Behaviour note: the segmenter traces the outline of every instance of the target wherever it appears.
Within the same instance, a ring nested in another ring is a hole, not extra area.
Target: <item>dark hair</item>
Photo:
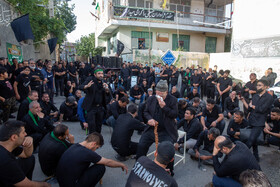
[[[64,136],[66,132],[68,129],[68,127],[66,125],[60,124],[56,126],[53,131],[54,134],[57,138],[61,136]]]
[[[255,170],[244,170],[240,175],[239,180],[243,187],[272,187],[272,186],[266,175],[261,171]]]
[[[187,108],[186,111],[189,111],[192,116],[193,114],[194,118],[196,114],[195,110],[191,108]]]
[[[208,135],[212,134],[212,136],[216,139],[220,134],[220,130],[216,128],[212,128],[208,131]]]
[[[85,141],[88,142],[95,142],[99,145],[101,146],[99,147],[103,146],[104,142],[103,136],[100,134],[96,132],[94,132],[90,134],[86,137]]]
[[[138,110],[137,106],[133,104],[132,104],[128,106],[128,110],[127,111],[132,114],[135,114]]]
[[[226,139],[225,140],[219,143],[218,146],[221,150],[223,147],[226,147],[230,149],[232,148],[234,144],[232,144],[234,143],[230,140],[231,139],[226,136],[222,136]]]
[[[187,102],[187,101],[183,99],[179,100],[178,104],[178,108],[182,108],[184,104],[185,105]]]
[[[125,96],[124,96],[120,98],[120,101],[123,103],[127,103],[128,105],[129,101],[128,98]]]
[[[7,72],[7,69],[3,67],[0,67],[0,74],[3,74]]]
[[[193,87],[193,90],[198,90],[198,88],[197,87]]]
[[[214,100],[210,98],[208,98],[207,101],[207,103],[212,104],[216,104]]]
[[[271,68],[269,68],[267,69],[273,71],[273,69]]]
[[[221,70],[219,70],[219,74],[222,75],[224,74],[224,72],[221,68]]]
[[[49,94],[48,92],[44,92],[42,95],[42,96],[46,95],[50,95]]]
[[[193,103],[199,103],[200,102],[200,98],[199,97],[195,97],[193,100]]]
[[[241,116],[239,117],[244,117],[244,113],[241,111],[238,111],[234,112],[234,114]]]
[[[224,73],[230,74],[230,70],[225,70]]]
[[[280,115],[280,109],[277,107],[273,108],[272,108],[271,112],[276,113],[279,115]]]
[[[19,136],[20,133],[22,129],[23,128],[20,128],[25,126],[25,123],[21,121],[13,120],[11,120],[4,123],[5,124],[0,125],[0,141],[5,141],[9,140],[10,137],[15,134]]]
[[[28,97],[29,96],[33,95],[33,93],[37,93],[38,95],[38,91],[34,90],[32,90],[28,93]]]
[[[261,79],[257,81],[259,82],[257,83],[261,82],[261,83],[265,85],[263,86],[269,86],[269,84],[267,80]]]
[[[43,63],[38,61],[37,62],[37,66],[39,67],[43,67]]]

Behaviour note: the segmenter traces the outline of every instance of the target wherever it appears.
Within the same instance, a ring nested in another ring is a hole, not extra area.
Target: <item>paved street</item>
[[[213,171],[213,167],[205,166],[206,172],[199,170],[197,166],[197,162],[190,159],[189,155],[187,155],[185,164],[181,163],[175,168],[175,175],[174,177],[177,182],[179,186],[195,187],[199,187],[204,186],[211,181]],[[260,149],[261,156],[261,160],[260,164],[262,169],[270,180],[273,186],[279,186],[280,182],[279,174],[280,172],[280,153],[278,152],[276,147],[265,147],[261,146]],[[121,187],[125,186],[126,181],[128,177],[120,168],[111,168],[107,167],[106,172],[103,178],[103,184],[98,186],[109,187],[113,186],[116,187]],[[110,142],[110,128],[107,126],[103,126],[102,130],[102,134],[104,138],[104,146],[96,151],[97,153],[107,158],[113,159],[116,154],[112,148]],[[75,136],[75,142],[79,142],[83,140],[86,136],[85,131],[81,130],[79,122],[64,122],[70,129],[70,133]],[[38,160],[36,153],[36,164],[33,176],[33,180],[43,181],[46,177],[42,172]],[[130,171],[133,166],[135,160],[131,159],[124,162],[128,167]],[[60,104],[60,103],[64,101],[64,97],[57,97],[55,100],[57,108]],[[137,133],[134,133],[133,138],[134,141],[138,141],[140,137]],[[150,149],[150,152],[154,150],[156,146],[152,145]],[[153,155],[149,158],[153,159]],[[60,186],[56,184],[52,186]]]

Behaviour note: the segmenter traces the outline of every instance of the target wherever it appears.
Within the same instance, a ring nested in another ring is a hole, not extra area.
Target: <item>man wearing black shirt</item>
[[[125,156],[135,155],[137,151],[137,149],[138,143],[134,142],[131,141],[131,137],[133,134],[134,130],[144,131],[145,125],[135,118],[137,115],[137,107],[134,105],[130,105],[128,108],[128,113],[122,114],[119,117],[116,121],[115,126],[111,139],[111,142],[113,149],[119,154],[115,157],[119,160],[122,161],[126,160]]]
[[[56,172],[57,179],[59,183],[60,187],[89,186],[95,186],[100,180],[103,176],[105,172],[105,166],[114,167],[119,167],[127,172],[127,167],[122,163],[109,159],[102,157],[95,152],[97,149],[101,147],[104,143],[103,137],[99,133],[95,132],[88,135],[85,141],[73,145],[64,152],[58,164]]]
[[[188,93],[186,99],[190,101],[194,98],[196,97],[200,98],[200,94],[198,92],[198,88],[197,87],[193,87],[192,92]]]
[[[122,98],[115,102],[110,105],[109,104],[108,113],[109,117],[108,118],[106,122],[107,122],[107,124],[114,128],[115,126],[116,120],[118,119],[119,115],[124,114],[127,112],[126,107],[128,103],[129,105],[129,99],[128,101],[127,97],[122,97]]]
[[[244,97],[246,102],[249,103],[252,99],[253,95],[256,94],[257,87],[255,86],[257,86],[257,82],[256,75],[255,73],[251,73],[250,76],[250,81],[246,83],[245,87],[244,85],[243,93],[243,97]],[[244,113],[247,118],[249,112],[247,108],[246,107],[242,107],[244,108]]]
[[[34,186],[47,187],[51,185],[44,182],[38,182],[32,181],[32,174],[34,169],[35,163],[35,158],[32,154],[33,150],[33,142],[31,137],[26,137],[26,131],[25,133],[24,123],[19,121],[9,121],[4,124],[0,126],[0,153],[1,157],[0,162],[0,187],[19,186]]]
[[[58,116],[58,110],[56,106],[52,103],[50,102],[50,98],[48,93],[44,93],[42,97],[42,101],[40,103],[41,109],[42,107],[42,112],[47,116],[53,118],[57,118]]]
[[[171,89],[173,86],[176,86],[178,81],[179,73],[180,72],[178,72],[176,67],[172,65],[171,68],[172,66],[172,70],[170,71],[171,83],[170,81],[171,85]]]
[[[27,66],[22,69],[22,73],[21,73],[17,76],[13,86],[14,88],[16,99],[21,103],[27,97],[29,92],[31,91],[30,82],[30,75],[29,77],[30,72],[30,68]]]
[[[200,158],[204,163],[208,164],[213,165],[212,154],[214,146],[214,142],[216,138],[220,135],[220,131],[216,128],[211,128],[210,130],[206,130],[201,132],[198,137],[197,140],[197,141],[192,150],[191,149],[187,152],[191,155],[192,158],[196,158],[196,159]],[[202,149],[200,148],[203,144],[203,148]]]
[[[31,82],[30,81],[31,90],[36,90],[38,93],[39,98],[41,98],[42,88],[41,82],[44,80],[44,77],[40,70],[36,68],[35,61],[32,59],[30,59],[29,62],[29,66],[31,70],[30,74]]]
[[[75,82],[77,85],[77,70],[73,63],[74,62],[70,62],[69,66],[68,67],[67,71],[69,75],[69,79],[71,82]]]
[[[125,90],[121,87],[119,87],[115,93],[115,96],[117,102],[120,98],[121,98],[125,96],[125,97],[129,97],[128,96]]]
[[[104,111],[106,108],[105,87],[108,88],[108,86],[106,83],[102,83],[103,75],[104,77],[103,70],[100,66],[97,66],[95,70],[94,71],[94,76],[89,77],[83,84],[79,86],[79,89],[83,90],[87,93],[86,94],[82,107],[86,112],[87,110],[87,117],[86,121],[88,122],[89,128],[89,133],[96,132],[101,132],[101,128],[104,114]]]
[[[132,66],[131,67],[131,76],[137,76],[138,78],[139,72],[139,67],[137,66],[135,61],[134,61]]]
[[[160,74],[160,79],[163,80],[168,80],[169,69],[168,71],[165,66],[163,66],[161,71]]]
[[[68,97],[67,97],[66,101],[61,104],[59,111],[59,123],[63,122],[62,121],[62,120],[69,121],[78,121],[77,110],[77,104],[76,100],[74,96],[70,96]]]
[[[22,103],[20,104],[17,116],[17,120],[22,120],[23,117],[28,113],[29,109],[29,104],[33,101],[37,101],[38,99],[38,92],[34,90],[32,90],[28,93],[28,97],[22,101]]]
[[[264,132],[269,135],[270,135],[269,140],[268,138],[268,143],[279,147],[279,152],[280,150],[280,109],[278,108],[273,108],[271,111],[270,116],[267,121],[268,122],[272,122],[273,126],[272,129],[266,122]]]
[[[225,70],[224,75],[223,73],[223,77],[219,78],[217,85],[217,89],[219,94],[218,93],[217,102],[218,100],[217,104],[222,104],[222,111],[224,111],[224,105],[225,99],[229,96],[229,92],[232,86],[232,79],[228,77],[230,73],[230,71],[229,70]]]
[[[130,90],[130,99],[134,104],[135,102],[135,100],[138,99],[140,100],[140,104],[141,103],[144,101],[145,95],[143,90],[141,86],[140,88],[137,84],[133,86]]]
[[[57,68],[55,70],[55,81],[56,91],[56,95],[57,97],[59,92],[60,92],[60,96],[64,95],[63,94],[64,88],[64,79],[66,72],[61,63],[59,63]]]
[[[175,154],[175,150],[174,149],[173,144],[167,141],[164,141],[158,145],[158,149],[156,153],[155,152],[155,157],[154,161],[152,161],[148,158],[144,156],[140,157],[135,164],[127,180],[126,187],[135,187],[142,186],[140,187],[158,186],[173,187],[177,187],[178,185],[174,179],[170,176],[166,170],[167,166],[173,159]],[[149,176],[148,175],[152,177],[146,177],[144,176]]]
[[[191,77],[191,73],[189,67],[188,69],[187,67],[185,72],[183,72],[182,76],[182,80],[181,93],[181,97],[185,97],[185,93],[187,90],[187,94],[189,92],[190,82]]]
[[[40,164],[42,170],[45,175],[50,176],[55,175],[56,170],[59,160],[64,152],[74,143],[74,136],[70,134],[69,135],[69,131],[68,127],[62,124],[60,124],[56,126],[52,132],[47,134],[43,139],[40,144],[39,151],[38,155]]]
[[[81,62],[80,67],[78,71],[79,78],[79,82],[80,84],[84,82],[89,75],[89,71],[87,67],[86,68],[85,63]]]
[[[260,166],[246,145],[239,141],[234,144],[228,137],[224,136],[220,136],[216,138],[213,153],[213,162],[215,174],[213,177],[213,186],[223,186],[225,187],[230,186],[243,187],[239,182],[239,175],[244,171],[248,169],[253,170],[253,169],[257,170],[261,170]],[[218,158],[218,153],[220,152],[226,155],[221,164]]]
[[[197,87],[198,91],[199,94],[200,92],[200,86],[202,82],[202,77],[199,73],[198,75],[198,70],[196,69],[195,68],[194,73],[191,77],[190,82],[192,87],[191,89],[193,89],[195,87]]]
[[[184,138],[179,136],[179,138],[176,144],[175,145],[175,149],[180,151],[181,148],[189,149],[193,148],[196,143],[198,137],[202,130],[202,126],[199,121],[195,116],[196,114],[194,110],[189,108],[188,108],[185,113],[184,119],[181,120],[177,125],[177,129],[180,129],[180,127],[183,127],[184,130],[187,134],[185,145],[183,145],[184,141]]]
[[[124,63],[121,70],[121,77],[123,84],[124,89],[127,90],[129,89],[130,82],[129,84],[130,77],[130,73],[131,73],[129,68],[127,67],[125,63]]]
[[[255,156],[257,160],[259,160],[258,151],[258,146],[256,142],[257,139],[262,132],[264,128],[267,117],[270,111],[271,107],[273,103],[273,99],[271,95],[265,91],[268,87],[268,82],[265,80],[259,80],[257,84],[257,93],[253,96],[252,101],[248,104],[243,97],[241,98],[240,98],[244,105],[249,111],[250,112],[249,119],[249,123],[252,130],[249,138],[246,144],[249,148],[253,147],[254,156]]]
[[[180,94],[177,90],[177,87],[175,86],[173,86],[171,91],[171,95],[177,98],[180,98]]]
[[[209,72],[207,72],[205,77],[206,83],[206,94],[207,98],[209,98],[214,99],[215,95],[215,86],[214,81],[216,80],[217,76],[212,70],[212,68],[209,68]]]
[[[244,113],[241,111],[238,111],[234,112],[234,116],[233,119],[230,120],[227,130],[227,134],[228,134],[231,140],[235,142],[235,141],[239,140],[240,136],[240,129],[247,128],[245,127],[249,126],[248,122],[245,118],[244,120]]]
[[[229,96],[229,97],[226,98],[224,104],[224,116],[229,118],[229,120],[232,116],[234,112],[239,110],[239,101],[237,97],[236,96],[236,92],[234,91],[232,91]]]
[[[224,117],[219,106],[214,103],[216,102],[212,99],[207,99],[207,102],[206,107],[203,111],[203,113],[201,117],[201,123],[203,126],[204,131],[206,129],[208,129],[214,127],[219,128],[221,135],[225,127],[225,124]]]

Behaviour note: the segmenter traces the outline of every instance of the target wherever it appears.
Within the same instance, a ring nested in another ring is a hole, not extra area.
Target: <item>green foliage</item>
[[[33,34],[34,34],[35,40],[34,42],[38,42],[44,40],[47,36],[49,34],[54,37],[58,37],[58,43],[61,44],[66,38],[66,34],[71,32],[75,30],[76,22],[76,16],[73,14],[74,6],[69,7],[68,2],[70,0],[62,0],[54,2],[55,6],[55,16],[52,18],[49,17],[48,0],[6,0],[9,2],[23,15],[29,13],[30,22]]]
[[[92,56],[101,55],[102,55],[103,49],[103,47],[99,47],[95,48],[95,35],[96,34],[92,33],[87,36],[83,36],[77,41],[76,42],[76,46],[75,46],[77,53],[79,56],[88,57],[90,56],[90,51],[92,54]]]

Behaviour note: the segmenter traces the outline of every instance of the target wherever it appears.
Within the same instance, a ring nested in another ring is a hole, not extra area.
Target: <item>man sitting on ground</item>
[[[224,104],[224,116],[228,118],[228,119],[232,119],[231,118],[234,112],[239,110],[239,101],[237,97],[236,96],[236,92],[234,91],[232,91],[229,96],[229,97],[226,98]]]
[[[52,132],[47,134],[43,139],[40,144],[39,150],[39,154],[38,154],[40,165],[42,170],[45,175],[50,176],[55,175],[57,165],[58,165],[59,160],[62,155],[74,142],[74,136],[69,133],[69,131],[68,127],[62,124],[60,124],[56,126]]]
[[[193,148],[197,141],[197,139],[202,130],[202,126],[198,119],[194,117],[196,115],[194,110],[190,108],[188,108],[185,113],[184,119],[181,120],[177,125],[178,130],[182,125],[184,130],[187,134],[185,145],[183,145],[184,143],[184,136],[180,137],[179,135],[179,139],[175,145],[175,149],[179,151],[181,153],[183,152],[183,148],[188,149],[189,149]]]
[[[42,107],[42,112],[47,116],[48,116],[55,121],[56,119],[57,121],[58,114],[58,110],[56,106],[52,103],[50,102],[50,98],[48,93],[43,93],[42,97],[42,101],[40,103],[41,109]]]
[[[32,154],[33,150],[33,143],[31,137],[26,137],[26,131],[25,133],[24,123],[20,121],[9,121],[4,124],[0,126],[0,153],[1,157],[0,162],[0,187],[17,186],[31,186],[46,187],[51,186],[44,182],[39,182],[31,181],[34,168],[35,164],[35,158]],[[18,159],[15,158],[17,155]]]
[[[273,126],[272,128],[266,123],[265,125],[264,132],[269,135],[270,135],[269,140],[268,138],[268,143],[279,147],[279,152],[280,150],[280,109],[278,108],[273,108],[270,114],[270,116],[267,121],[268,122],[272,122]]]
[[[115,126],[111,139],[111,143],[113,148],[118,154],[116,158],[121,161],[125,161],[126,160],[126,156],[135,155],[137,151],[137,149],[138,143],[130,141],[133,134],[134,130],[143,131],[146,126],[138,120],[134,118],[138,115],[137,107],[135,105],[131,104],[128,108],[128,113],[122,114],[119,117],[116,121]]]
[[[171,142],[167,141],[164,141],[158,145],[158,149],[156,153],[155,152],[155,157],[154,161],[152,161],[148,158],[145,156],[140,157],[135,164],[127,180],[126,187],[130,187],[139,186],[143,187],[154,186],[156,186],[177,187],[178,185],[176,182],[167,171],[166,168],[169,163],[173,161],[175,153],[174,147]],[[147,177],[148,175],[151,176],[149,180]],[[154,180],[150,179],[154,178]]]
[[[67,121],[78,121],[77,108],[77,104],[76,100],[74,96],[70,96],[68,97],[67,97],[66,101],[61,104],[59,111],[59,123],[63,122],[62,121],[62,120]]]
[[[206,107],[206,103],[204,101],[197,97],[193,98],[195,99],[191,99],[193,100],[189,102],[190,106],[188,107],[194,109],[196,113],[195,117],[199,119],[200,119],[203,113],[203,111]]]
[[[32,137],[33,139],[34,145],[34,149],[35,151],[37,147],[45,135],[49,132],[51,132],[54,128],[54,127],[45,115],[41,111],[41,109],[40,104],[36,101],[32,101],[29,105],[29,109],[28,114],[25,115],[22,121],[26,123],[25,127],[27,135]]]
[[[122,163],[109,159],[99,156],[95,151],[103,145],[104,141],[102,135],[96,132],[95,132],[88,135],[84,142],[72,145],[70,148],[65,151],[60,160],[57,167],[56,174],[60,187],[85,186],[95,186],[100,180],[103,176],[105,172],[105,166],[114,167],[120,167],[127,172],[127,167]]]
[[[23,100],[19,107],[18,113],[17,116],[17,120],[22,120],[24,116],[28,113],[29,109],[29,104],[33,101],[37,101],[39,97],[38,94],[38,92],[34,90],[31,90],[29,93],[27,98]]]
[[[172,95],[177,98],[180,98],[180,94],[177,90],[177,87],[175,86],[173,86],[171,91],[171,95]]]
[[[130,90],[130,99],[134,104],[136,99],[140,100],[140,104],[141,103],[144,101],[145,95],[143,90],[142,87],[138,87],[138,85],[134,85]]]
[[[213,165],[212,154],[214,146],[214,142],[216,138],[220,135],[220,131],[216,128],[211,128],[210,130],[206,130],[201,132],[194,147],[193,146],[193,150],[189,150],[188,152],[191,156],[191,158],[194,158],[203,160],[203,163],[211,165]],[[200,149],[200,148],[203,144],[203,149]]]
[[[213,186],[229,187],[227,186],[243,187],[239,182],[239,177],[242,172],[248,169],[262,170],[261,169],[255,157],[244,143],[238,141],[234,144],[228,137],[224,136],[220,136],[215,139],[213,154],[213,162],[215,174],[213,177]],[[220,152],[226,155],[222,162],[219,162],[217,154]]]
[[[190,91],[187,95],[186,99],[190,101],[194,98],[196,97],[200,98],[200,94],[198,92],[198,88],[196,87],[194,87],[191,93]]]
[[[227,129],[227,133],[232,141],[234,142],[240,139],[240,129],[242,129],[248,126],[249,126],[248,120],[244,119],[244,113],[241,111],[236,111],[234,114],[233,120],[232,118],[230,121]]]
[[[126,107],[128,103],[129,105],[129,101],[127,97],[123,97],[121,98],[117,101],[113,103],[110,106],[109,104],[108,111],[108,115],[109,117],[106,122],[108,125],[114,128],[116,121],[118,118],[120,114],[125,114],[127,112]]]

